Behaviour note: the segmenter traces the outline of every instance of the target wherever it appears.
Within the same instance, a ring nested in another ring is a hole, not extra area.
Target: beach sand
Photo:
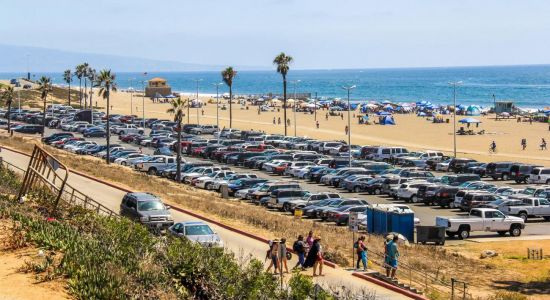
[[[537,122],[518,122],[513,118],[496,121],[494,115],[474,117],[482,121],[478,129],[473,123],[470,128],[476,132],[485,129],[485,135],[461,136],[457,135],[457,156],[471,158],[481,161],[515,161],[550,166],[550,150],[542,151],[538,149],[542,137],[550,142],[549,124]],[[435,124],[423,117],[418,117],[413,114],[395,114],[396,126],[368,125],[360,125],[351,112],[352,144],[365,145],[378,145],[403,146],[411,150],[440,150],[450,155],[453,155],[453,115],[442,116],[450,120],[449,124],[445,123]],[[315,125],[314,115],[297,112],[296,134],[323,140],[348,140],[344,130],[347,123],[347,112],[344,112],[344,118],[330,115],[327,121],[325,117],[327,110],[318,110],[317,119],[321,125],[318,130]],[[249,110],[237,103],[233,103],[233,127],[245,130],[260,130],[269,133],[284,133],[284,124],[273,125],[273,117],[283,120],[283,110],[258,114],[257,106],[249,106]],[[203,116],[200,109],[191,108],[189,115],[190,124],[216,124],[216,108],[215,99],[210,97],[200,97],[205,104]],[[112,113],[127,114],[131,112],[131,94],[124,92],[111,93]],[[154,103],[145,97],[145,118],[153,117],[167,119],[174,118],[166,112],[170,105],[166,103]],[[142,117],[142,97],[138,94],[133,94],[133,114]],[[220,127],[229,127],[229,110],[219,110]],[[292,109],[287,109],[287,117],[292,120],[288,130],[288,135],[294,135],[294,114]],[[497,145],[497,154],[489,153],[489,145],[494,140]],[[100,107],[106,107],[106,103],[95,94],[94,101]],[[527,149],[522,151],[520,142],[522,138],[527,139]],[[220,107],[224,104],[228,107],[227,101],[220,98]],[[467,130],[465,125],[457,123],[456,128],[463,127]],[[457,122],[465,116],[457,116]],[[187,115],[183,121],[187,122]],[[378,118],[371,117],[371,121]]]

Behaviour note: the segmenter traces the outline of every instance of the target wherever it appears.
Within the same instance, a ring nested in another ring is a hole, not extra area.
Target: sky
[[[200,1],[180,0],[102,0],[86,1],[64,0],[46,1],[28,0],[3,3],[0,30],[2,44],[49,48],[69,51],[118,55],[210,65],[232,65],[270,67],[274,56],[282,51],[294,57],[293,69],[326,69],[495,65],[538,64],[550,64],[550,0],[462,0],[458,1],[426,0],[338,0],[204,0]]]

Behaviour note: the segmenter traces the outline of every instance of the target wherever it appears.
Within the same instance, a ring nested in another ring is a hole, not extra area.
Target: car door
[[[502,225],[504,218],[503,219],[504,214],[499,214],[499,212],[493,211],[487,211],[485,212],[484,225],[484,231],[501,231],[503,226]]]
[[[540,199],[539,201],[539,205],[537,208],[538,210],[537,215],[540,216],[550,216],[550,201],[546,199]]]
[[[127,210],[126,216],[130,218],[130,219],[134,219],[138,218],[137,208],[137,204],[136,200],[132,198],[128,198],[126,202]]]

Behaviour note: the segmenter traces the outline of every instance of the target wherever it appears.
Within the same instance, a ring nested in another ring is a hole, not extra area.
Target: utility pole
[[[216,88],[216,124],[218,131],[220,127],[219,126],[219,87],[224,84],[222,83],[213,83],[213,84]]]
[[[351,86],[343,86],[342,88],[347,91],[347,95],[348,113],[348,159],[349,167],[351,167],[352,156],[351,147],[351,120],[350,113],[351,109],[350,102],[350,94],[351,90],[355,89],[357,85],[353,85]]]
[[[196,83],[196,95],[197,105],[196,109],[197,113],[197,125],[199,125],[200,124],[199,119],[199,108],[202,108],[202,105],[200,105],[201,102],[199,100],[199,82],[203,80],[201,79],[196,79],[194,80]]]
[[[291,82],[294,84],[294,103],[293,107],[294,129],[294,135],[296,138],[297,134],[297,126],[296,109],[297,100],[296,97],[296,88],[298,83],[302,81],[300,80],[296,80]]]

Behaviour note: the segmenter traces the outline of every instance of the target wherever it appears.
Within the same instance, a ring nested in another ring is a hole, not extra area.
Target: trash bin
[[[294,217],[298,219],[300,219],[302,217],[303,213],[302,209],[295,209],[294,212]]]
[[[423,244],[430,243],[434,243],[437,245],[445,245],[445,227],[437,226],[416,226],[417,233],[416,238],[417,243],[421,243]]]

